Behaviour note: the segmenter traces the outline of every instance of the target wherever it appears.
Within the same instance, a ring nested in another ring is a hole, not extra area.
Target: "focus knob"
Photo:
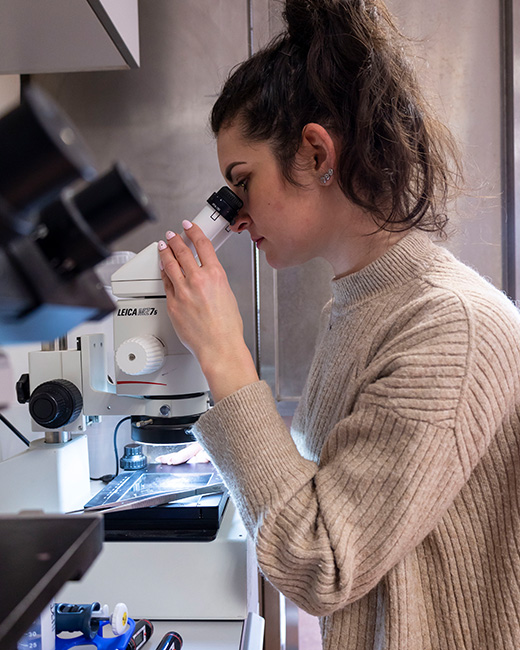
[[[124,450],[124,454],[120,461],[120,467],[124,470],[135,470],[147,468],[147,459],[142,450],[142,445],[135,443],[125,445]]]
[[[164,362],[165,350],[164,346],[159,339],[152,335],[144,335],[139,337],[135,337],[128,339],[120,345],[116,352],[116,360],[119,367],[123,372],[129,375],[139,375],[150,374],[160,369]]]
[[[30,415],[37,424],[47,429],[54,429],[62,427],[76,420],[80,414],[83,407],[82,395],[76,385],[66,379],[57,379],[41,383],[32,393],[29,400],[29,407]]]

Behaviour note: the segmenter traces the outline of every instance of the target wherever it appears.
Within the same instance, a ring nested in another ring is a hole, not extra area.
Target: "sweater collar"
[[[413,229],[380,257],[359,271],[332,280],[332,293],[336,306],[348,306],[374,296],[383,291],[403,285],[410,280],[418,276],[428,267],[439,250],[430,240],[426,233]]]

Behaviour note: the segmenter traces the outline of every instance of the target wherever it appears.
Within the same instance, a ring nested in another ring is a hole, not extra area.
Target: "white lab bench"
[[[157,647],[164,634],[170,631],[178,632],[183,639],[183,650],[262,650],[263,644],[263,619],[257,616],[244,622],[232,621],[152,621],[154,628],[154,633],[148,645],[151,650]]]
[[[153,622],[155,631],[147,649],[154,650],[164,634],[171,630],[177,631],[184,639],[183,650],[261,650],[263,637],[263,619],[258,616],[258,583],[256,563],[249,547],[246,531],[233,503],[228,501],[217,536],[213,541],[109,541],[104,543],[102,551],[81,582],[67,584],[55,598],[56,602],[82,604],[96,602],[109,605],[111,611],[117,602],[124,602],[127,606],[129,614],[134,620],[145,618]]]

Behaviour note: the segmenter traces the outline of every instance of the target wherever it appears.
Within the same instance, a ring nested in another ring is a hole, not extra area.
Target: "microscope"
[[[110,255],[109,245],[117,238],[155,217],[148,199],[125,166],[118,162],[108,172],[98,175],[89,152],[74,126],[57,105],[38,86],[28,85],[24,89],[20,105],[5,114],[0,120],[0,265],[0,343],[5,344],[61,340],[67,332],[84,321],[102,319],[114,310],[114,303],[101,284],[93,268]],[[7,512],[38,508],[62,513],[71,499],[69,489],[63,487],[78,474],[84,488],[88,473],[81,458],[87,454],[86,441],[77,439],[68,447],[56,443],[72,437],[47,432],[44,440],[31,442],[13,428],[29,449],[4,461],[0,470],[0,511]],[[60,386],[57,400],[61,403],[70,399],[69,385],[65,383],[66,391]],[[78,397],[74,393],[73,410],[78,409]],[[64,495],[61,509],[59,493]]]
[[[38,87],[30,85],[24,91],[21,104],[0,119],[0,268],[0,341],[5,344],[55,339],[85,320],[100,319],[115,308],[92,268],[110,255],[108,244],[141,224],[155,219],[147,198],[124,165],[119,163],[99,177],[87,148],[65,114]]]
[[[156,242],[149,245],[115,272],[110,280],[114,304],[93,269],[111,255],[107,245],[141,223],[155,218],[148,200],[121,162],[98,179],[73,128],[44,94],[30,87],[21,106],[0,120],[0,140],[9,140],[9,149],[21,162],[0,169],[0,192],[3,238],[0,260],[0,272],[5,278],[0,316],[0,334],[4,342],[43,340],[42,350],[29,353],[29,372],[21,376],[16,385],[17,402],[28,405],[32,430],[45,433],[43,439],[31,442],[29,449],[1,463],[0,478],[0,512],[38,507],[51,512],[67,512],[83,507],[91,495],[86,429],[104,416],[124,416],[131,419],[133,445],[127,447],[128,456],[120,467],[133,469],[142,457],[137,444],[169,446],[193,441],[190,428],[211,405],[208,385],[197,361],[176,337],[168,317]],[[227,186],[213,193],[194,220],[218,248],[231,234],[230,226],[243,203]],[[113,339],[108,346],[103,333],[79,336],[71,350],[65,333],[84,320],[103,317],[113,312]],[[74,163],[92,182],[85,187],[68,187],[75,176]],[[114,372],[108,370],[107,354],[112,347],[115,352]],[[55,169],[62,176],[54,182],[61,191],[53,190],[50,175]],[[36,169],[22,169],[28,159]],[[18,146],[22,134],[25,148]]]
[[[46,440],[62,444],[70,442],[87,428],[89,424],[104,416],[125,416],[131,419],[131,437],[136,444],[126,445],[120,468],[132,470],[145,468],[141,446],[154,446],[156,451],[188,443],[194,439],[189,429],[211,405],[209,387],[197,361],[178,339],[168,317],[165,294],[159,266],[157,243],[153,242],[115,272],[111,279],[112,293],[116,299],[113,321],[114,377],[110,375],[107,365],[107,346],[104,334],[89,334],[78,337],[75,349],[44,350],[29,353],[29,372],[21,377],[17,385],[18,402],[28,404],[34,431],[45,431]],[[229,188],[223,187],[208,198],[205,206],[193,220],[207,235],[217,248],[231,235],[230,224],[236,217],[243,203]],[[144,476],[156,486],[159,478],[171,480],[171,468],[157,468],[154,476]],[[136,474],[118,477],[117,485],[128,490],[128,481],[132,481],[132,492],[136,492]],[[73,462],[76,469],[74,482],[76,494],[85,494],[84,488],[77,491],[80,463],[77,455]],[[108,488],[112,496],[117,489],[114,483]],[[79,455],[86,458],[82,450]]]
[[[73,126],[42,91],[29,86],[20,106],[0,119],[0,139],[7,153],[0,163],[0,228],[1,232],[0,271],[3,277],[0,316],[1,342],[43,341],[42,350],[29,353],[29,371],[16,382],[17,401],[28,405],[33,431],[43,431],[44,438],[32,442],[27,450],[1,463],[0,477],[0,511],[13,512],[33,506],[52,512],[67,512],[82,507],[91,496],[86,429],[105,415],[129,416],[135,443],[166,445],[191,442],[190,426],[210,407],[209,388],[196,360],[177,338],[168,318],[155,241],[114,273],[111,284],[115,303],[104,289],[93,268],[111,255],[107,245],[143,222],[156,219],[148,199],[121,162],[98,178],[85,148]],[[195,220],[218,248],[231,234],[230,227],[243,203],[225,186],[211,195]],[[113,312],[113,346],[107,346],[104,334],[78,336],[75,347],[69,350],[66,332],[85,320],[100,319]],[[115,349],[114,377],[107,370],[107,347]],[[69,186],[80,177],[90,181],[85,187]]]
[[[126,232],[155,217],[148,200],[121,162],[99,177],[73,127],[46,95],[28,86],[21,105],[0,119],[0,286],[0,343],[43,341],[42,350],[29,353],[29,370],[17,383],[17,399],[28,406],[34,431],[43,431],[44,437],[29,443],[28,449],[0,463],[0,513],[18,513],[4,518],[8,553],[4,566],[15,558],[16,579],[34,592],[34,547],[37,551],[36,577],[45,564],[45,595],[54,596],[57,570],[83,580],[65,585],[59,596],[63,603],[119,602],[122,593],[134,618],[155,619],[156,631],[168,641],[179,623],[192,642],[206,648],[209,639],[224,639],[225,647],[261,648],[263,641],[263,620],[255,613],[258,605],[256,568],[249,553],[246,531],[234,507],[225,508],[228,496],[214,483],[213,471],[185,465],[182,480],[203,490],[214,485],[193,507],[179,500],[180,531],[171,525],[174,503],[136,509],[141,518],[114,522],[106,514],[101,527],[98,517],[49,514],[76,511],[92,500],[88,463],[87,428],[104,416],[115,415],[131,420],[135,448],[121,462],[122,473],[107,484],[108,500],[124,483],[134,495],[138,480],[153,492],[160,491],[159,479],[170,479],[172,467],[151,463],[155,471],[140,475],[143,454],[133,453],[137,445],[162,446],[191,441],[190,427],[210,406],[209,388],[196,360],[178,340],[169,321],[155,241],[111,274],[111,292],[105,291],[98,268],[113,259],[107,246]],[[195,220],[217,248],[231,235],[230,227],[243,203],[225,186],[210,196]],[[113,334],[80,334],[70,347],[68,332],[86,320],[99,321],[99,330],[112,318]],[[7,358],[0,352],[0,409],[5,405],[2,381],[11,381]],[[63,538],[68,525],[89,524],[87,532],[80,528],[73,549]],[[50,517],[28,513],[18,516],[20,510],[44,510]],[[28,610],[23,611],[35,616],[49,599]],[[21,568],[19,557],[31,559]],[[217,530],[211,513],[218,513]],[[98,554],[87,575],[82,574]],[[40,539],[42,525],[48,534]],[[49,557],[56,547],[60,555]]]
[[[108,372],[104,335],[98,334],[78,337],[76,349],[34,352],[29,355],[29,372],[18,381],[17,394],[20,403],[28,403],[34,430],[71,432],[84,430],[89,418],[107,415],[127,415],[132,417],[132,438],[140,442],[154,444],[182,443],[193,439],[188,432],[189,428],[210,406],[209,388],[198,363],[176,336],[168,317],[165,294],[159,266],[157,243],[153,242],[113,274],[111,280],[112,292],[116,299],[113,321],[113,345],[115,352],[115,376],[111,377]],[[230,224],[236,217],[243,202],[228,188],[223,187],[208,198],[206,205],[193,221],[200,226],[218,248],[231,234]]]

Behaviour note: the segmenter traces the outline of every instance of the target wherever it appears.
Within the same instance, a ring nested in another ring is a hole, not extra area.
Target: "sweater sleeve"
[[[500,378],[507,368],[497,369],[497,363],[510,364],[506,348],[514,337],[507,342],[491,326],[477,333],[462,301],[449,317],[452,329],[428,327],[427,335],[415,322],[406,336],[398,335],[380,354],[360,386],[353,410],[330,430],[318,464],[302,458],[277,411],[269,387],[263,381],[247,386],[223,400],[200,419],[195,433],[214,461],[229,488],[248,529],[255,540],[259,565],[268,579],[291,600],[313,615],[327,615],[366,595],[397,562],[416,546],[438,523],[464,485],[500,423],[508,389]]]

